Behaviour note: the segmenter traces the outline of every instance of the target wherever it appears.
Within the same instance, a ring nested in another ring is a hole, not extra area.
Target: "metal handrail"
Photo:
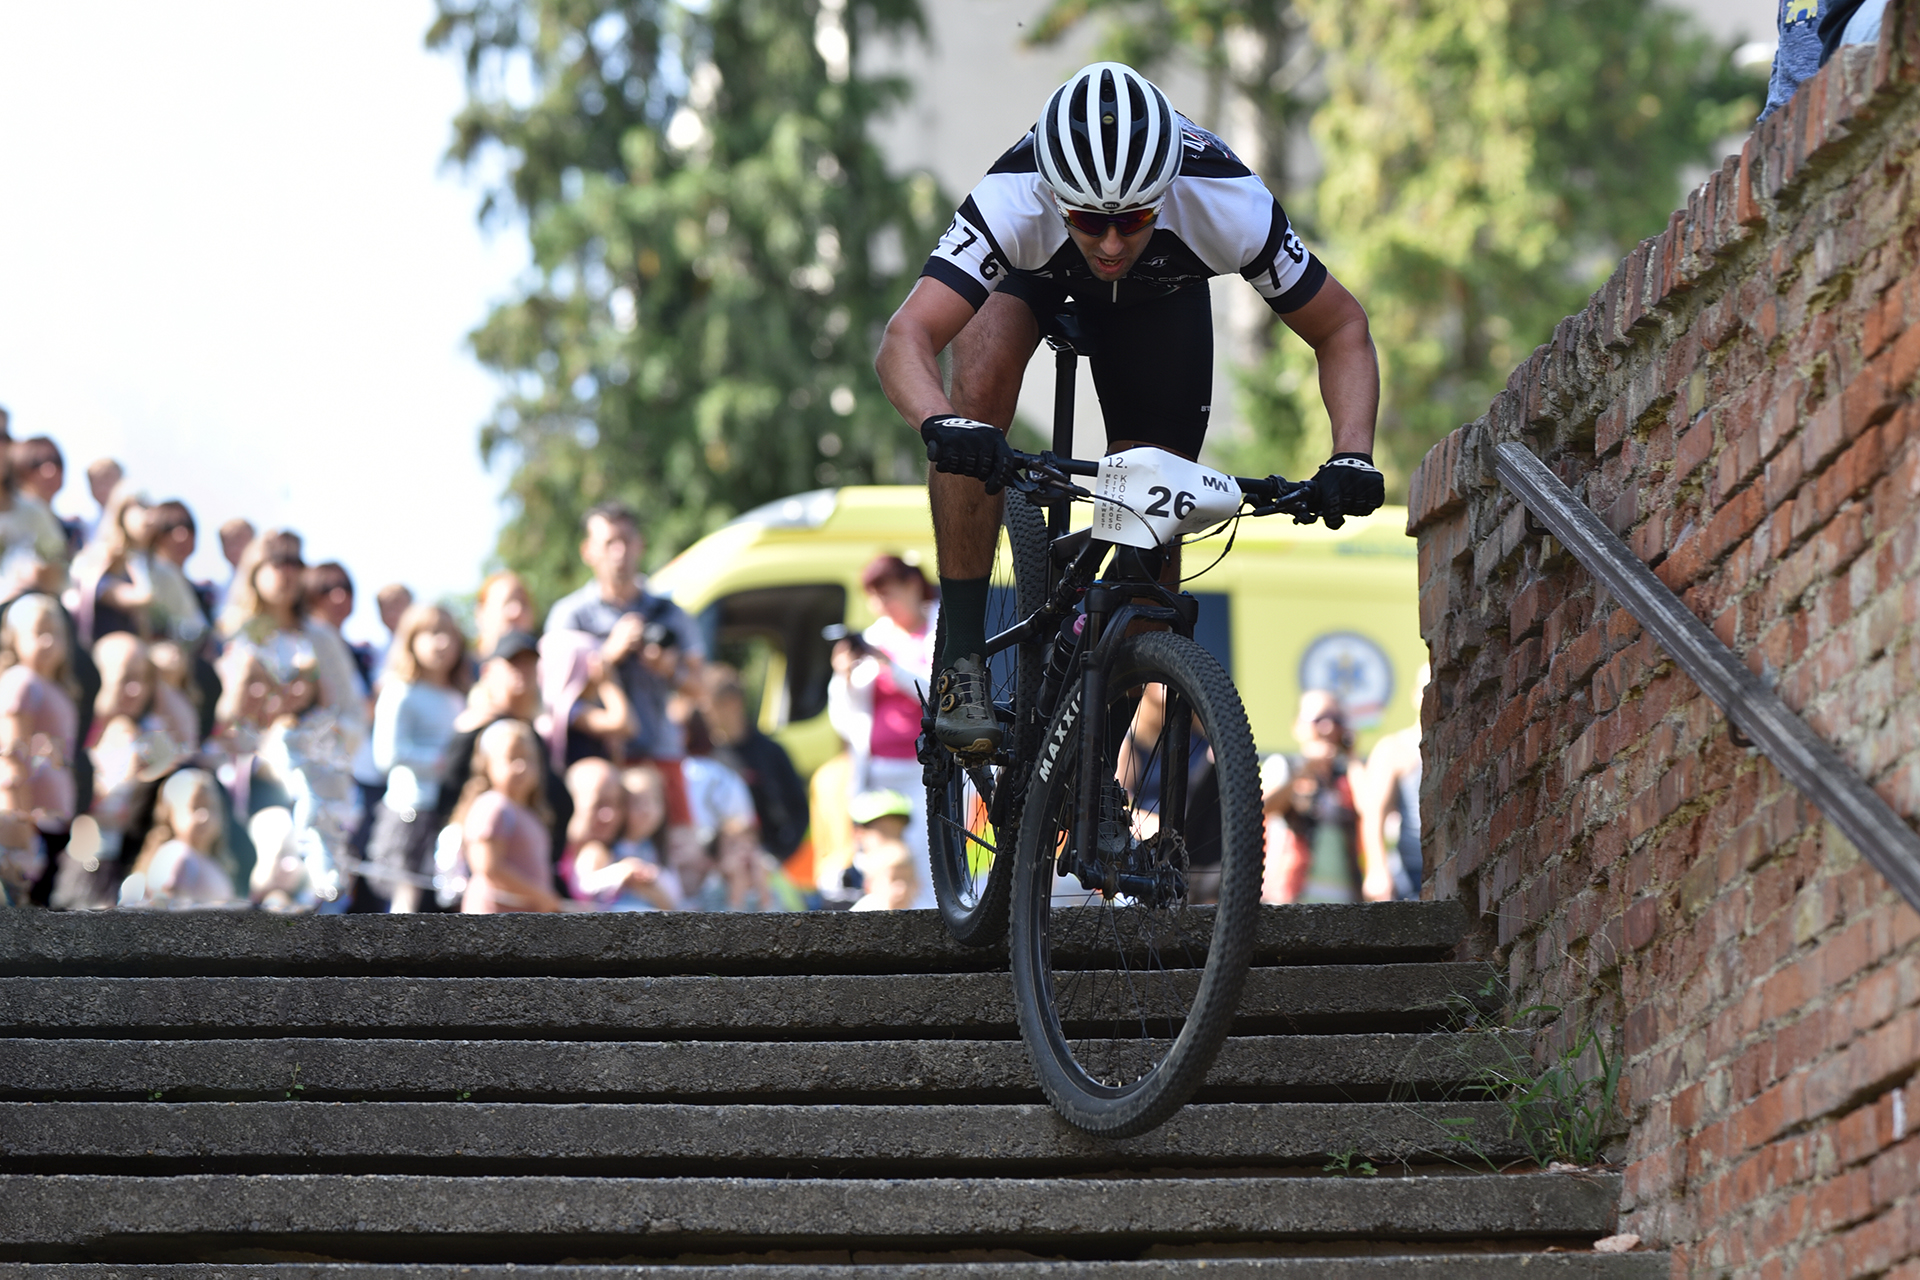
[[[1913,907],[1920,910],[1920,836],[1726,645],[1557,477],[1524,446],[1510,442],[1497,446],[1495,468],[1499,479],[1561,541],[1587,571],[1602,582],[1723,712],[1855,845]]]

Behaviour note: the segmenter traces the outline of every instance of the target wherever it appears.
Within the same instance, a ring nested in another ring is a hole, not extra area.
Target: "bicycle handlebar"
[[[1280,475],[1270,475],[1262,478],[1231,477],[1239,487],[1244,498],[1254,503],[1251,516],[1286,514],[1292,516],[1296,523],[1307,524],[1321,518],[1320,492],[1312,480],[1290,481]],[[1093,477],[1099,473],[1099,462],[1059,457],[1050,451],[1034,455],[1011,449],[1011,455],[1019,470],[1026,473],[1026,487],[1067,493],[1077,489],[1066,477],[1072,476]],[[1330,528],[1339,528],[1344,521],[1341,516],[1328,516],[1326,522]]]

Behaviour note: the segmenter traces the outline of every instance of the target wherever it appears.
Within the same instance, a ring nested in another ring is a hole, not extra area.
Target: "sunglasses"
[[[1159,210],[1156,206],[1110,214],[1102,212],[1069,208],[1061,208],[1064,221],[1071,228],[1088,236],[1103,237],[1109,227],[1116,229],[1122,237],[1129,237],[1145,229],[1156,220]]]

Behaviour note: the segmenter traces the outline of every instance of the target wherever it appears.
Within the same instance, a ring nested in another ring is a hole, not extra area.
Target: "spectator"
[[[481,653],[491,652],[504,636],[514,631],[533,632],[538,626],[532,599],[521,577],[509,571],[492,573],[484,580],[477,596],[476,617],[476,650]]]
[[[147,646],[147,658],[153,680],[153,712],[167,731],[168,737],[187,754],[197,751],[202,739],[200,717],[191,697],[189,683],[191,676],[188,659],[179,646],[171,641],[155,641]]]
[[[575,897],[614,911],[673,910],[680,904],[671,876],[663,875],[657,857],[647,858],[642,850],[653,849],[647,832],[635,845],[626,840],[635,805],[614,767],[602,758],[581,759],[567,770],[566,780],[575,811],[569,830],[566,878],[572,882]],[[634,770],[649,780],[637,782],[658,802],[654,828],[664,825],[664,794],[656,771]]]
[[[901,910],[912,906],[919,893],[917,870],[919,860],[904,842],[903,835],[911,819],[911,806],[906,797],[895,791],[865,791],[853,799],[849,810],[855,824],[856,862],[866,891],[849,908],[854,911]]]
[[[1299,754],[1270,756],[1262,768],[1263,809],[1267,817],[1266,862],[1262,899],[1268,902],[1354,902],[1360,882],[1354,789],[1360,770],[1349,759],[1352,739],[1340,701],[1330,692],[1314,690],[1304,693],[1294,731],[1301,748]]]
[[[763,847],[777,860],[783,863],[797,850],[808,829],[808,794],[784,747],[759,730],[748,715],[738,673],[730,666],[714,665],[704,677],[701,710],[713,744],[713,757],[733,770],[746,782],[753,799]]]
[[[1776,0],[1778,40],[1770,77],[1766,102],[1758,119],[1763,121],[1790,100],[1800,84],[1813,76],[1821,64],[1821,43],[1818,29],[1822,0]]]
[[[151,636],[172,639],[192,650],[209,634],[210,620],[196,591],[184,568],[197,546],[196,526],[190,510],[179,500],[166,500],[149,509],[145,521],[149,554],[132,558],[130,568],[138,584],[143,573],[149,602]]]
[[[553,874],[550,829],[553,822],[542,795],[542,752],[532,728],[521,720],[504,719],[489,725],[476,739],[469,776],[452,818],[459,826],[469,876],[461,908],[463,912],[560,911],[562,902],[551,886]]]
[[[160,789],[153,820],[140,854],[119,892],[120,906],[173,908],[236,906],[233,858],[227,847],[223,805],[214,776],[203,770],[189,767],[171,774]]]
[[[373,766],[385,780],[384,792],[373,805],[368,860],[380,871],[367,873],[374,891],[388,898],[392,912],[405,913],[420,909],[422,887],[431,879],[430,855],[437,830],[433,823],[457,722],[465,709],[468,669],[465,640],[451,614],[435,605],[410,607],[398,621],[375,708],[371,738]]]
[[[245,519],[233,518],[220,525],[219,535],[222,553],[230,568],[227,580],[213,587],[211,615],[216,619],[223,617],[229,606],[231,593],[242,557],[255,538],[255,528]]]
[[[223,686],[219,724],[229,750],[236,756],[254,755],[254,774],[242,788],[248,803],[239,806],[248,816],[267,806],[254,788],[263,780],[290,804],[293,821],[290,837],[305,870],[305,885],[268,885],[302,903],[313,900],[322,911],[345,910],[349,902],[344,874],[348,843],[361,814],[349,764],[368,727],[366,700],[349,652],[333,627],[305,616],[309,596],[297,534],[269,529],[243,556],[223,625],[231,638],[221,663]],[[262,848],[259,865],[284,865]]]
[[[1361,896],[1369,901],[1418,899],[1421,895],[1423,870],[1421,857],[1419,795],[1422,773],[1420,712],[1431,669],[1423,663],[1416,677],[1412,694],[1417,721],[1410,727],[1382,736],[1369,755],[1363,775],[1364,786],[1355,787],[1364,875]]]
[[[619,681],[633,710],[636,726],[627,751],[629,759],[677,760],[685,753],[680,731],[667,712],[668,699],[679,688],[693,689],[705,657],[704,644],[692,619],[669,599],[648,593],[638,572],[644,545],[632,510],[618,504],[602,504],[586,515],[580,555],[593,576],[591,582],[554,604],[547,621],[548,632],[581,631],[600,641],[602,658]]]
[[[14,602],[0,622],[0,805],[14,831],[0,836],[0,881],[14,877],[23,889],[44,874],[48,851],[57,855],[64,846],[76,806],[76,787],[72,764],[78,745],[78,702],[81,692],[71,666],[65,614],[51,597],[35,593]]]
[[[9,449],[0,449],[0,601],[9,600],[29,590],[59,596],[67,584],[67,545],[65,531],[48,508],[18,488]]]
[[[73,565],[75,616],[82,644],[89,646],[105,635],[123,631],[145,639],[151,634],[150,609],[153,603],[150,572],[144,563],[150,540],[149,512],[132,486],[122,484],[108,499],[88,542]]]
[[[704,724],[697,713],[688,721],[694,752],[681,762],[695,837],[687,847],[670,849],[669,860],[681,879],[683,899],[700,910],[766,910],[773,906],[758,834],[758,826],[750,791],[739,775],[706,753],[710,746]]]
[[[540,639],[540,685],[546,710],[540,726],[548,744],[551,768],[560,773],[582,759],[597,758],[623,764],[634,729],[634,714],[625,692],[603,658],[599,641],[584,632],[559,630]]]
[[[852,750],[854,791],[890,790],[911,797],[912,815],[904,840],[923,865],[927,858],[924,790],[916,750],[921,718],[920,691],[930,687],[937,611],[933,589],[919,569],[890,554],[872,561],[861,574],[869,608],[878,619],[859,636],[837,640],[832,654],[833,676],[829,686],[829,717]],[[934,906],[929,874],[920,875],[921,907]]]
[[[454,725],[456,731],[448,749],[447,772],[440,786],[440,801],[432,824],[437,832],[453,825],[452,812],[470,779],[469,774],[479,735],[497,721],[511,719],[532,727],[540,711],[537,678],[537,640],[526,632],[512,632],[503,637],[491,652],[483,656],[478,678],[468,696],[466,708]],[[572,805],[560,774],[548,768],[544,755],[541,764],[542,790],[548,812],[555,816],[550,838],[551,846],[564,846],[566,826],[571,821]],[[459,849],[458,831],[435,848],[438,860],[441,848]]]
[[[353,582],[346,568],[337,562],[326,562],[308,569],[305,579],[307,612],[311,618],[331,629],[350,653],[360,681],[362,696],[370,696],[375,674],[374,656],[370,646],[345,641],[342,629],[353,613],[355,598]]]
[[[1828,0],[1822,5],[1818,25],[1820,44],[1820,65],[1824,66],[1840,46],[1878,43],[1886,0]]]
[[[165,775],[187,756],[189,747],[175,739],[158,707],[160,694],[145,642],[131,632],[115,631],[95,642],[92,655],[102,680],[95,704],[89,753],[93,767],[94,791],[90,813],[97,835],[97,850],[81,854],[70,844],[57,869],[51,904],[69,910],[111,905],[117,898],[116,882],[124,870],[124,835],[134,820],[141,784]]]
[[[48,437],[38,436],[13,444],[10,450],[10,459],[21,493],[30,496],[52,514],[52,504],[64,486],[64,459],[56,443]],[[83,543],[82,521],[62,518],[53,515],[67,537],[66,561],[70,562]]]
[[[414,602],[413,594],[403,583],[389,583],[376,593],[376,602],[381,624],[388,634],[387,642],[374,650],[372,667],[376,684],[384,677],[396,634],[401,621]]]
[[[83,521],[83,544],[92,544],[105,517],[108,504],[124,478],[122,469],[116,461],[110,458],[99,458],[89,465],[86,471],[90,493],[99,510],[93,520]]]

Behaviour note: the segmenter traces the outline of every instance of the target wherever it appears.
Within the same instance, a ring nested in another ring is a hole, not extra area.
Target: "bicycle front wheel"
[[[1033,733],[1031,708],[1041,680],[1042,645],[1033,641],[993,655],[987,666],[993,702],[1011,711],[1014,723],[1001,752],[994,760],[964,766],[943,748],[923,742],[930,869],[936,901],[951,935],[964,945],[984,946],[999,942],[1005,935],[1022,785],[1020,766]],[[990,585],[985,631],[989,637],[1012,627],[1044,604],[1049,587],[1047,536],[1043,514],[1020,492],[1007,491],[1003,519],[1007,537],[998,554]]]
[[[1225,670],[1194,641],[1168,633],[1147,633],[1121,641],[1104,675],[1104,733],[1094,774],[1100,787],[1097,832],[1077,831],[1083,742],[1079,692],[1063,700],[1044,741],[1059,754],[1036,763],[1024,807],[1012,896],[1012,968],[1019,1025],[1042,1088],[1060,1116],[1086,1133],[1115,1138],[1137,1135],[1162,1123],[1198,1089],[1230,1028],[1250,959],[1264,861],[1257,762],[1244,710]]]

